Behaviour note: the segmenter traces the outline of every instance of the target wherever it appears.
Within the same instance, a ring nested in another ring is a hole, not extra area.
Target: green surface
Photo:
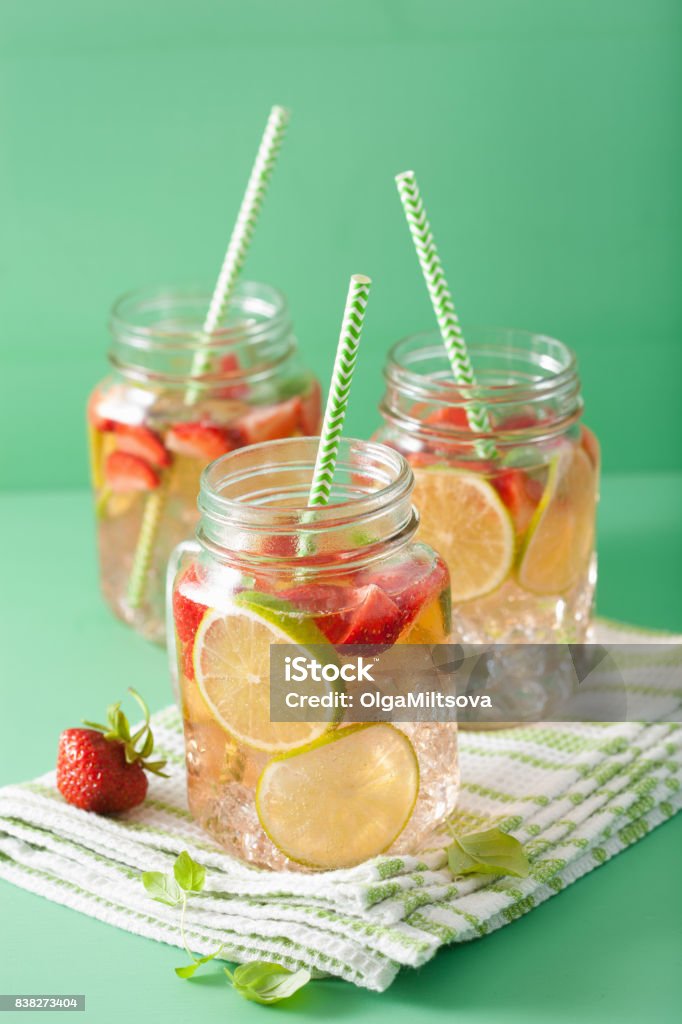
[[[433,322],[392,178],[410,166],[417,171],[463,322],[503,323],[552,333],[578,349],[590,421],[602,438],[608,471],[682,469],[682,424],[679,413],[682,301],[677,274],[682,248],[682,144],[679,130],[681,6],[677,0],[315,0],[107,0],[2,0],[0,7],[0,311],[3,391],[0,437],[29,422],[20,442],[0,445],[0,488],[84,485],[86,478],[82,407],[87,391],[103,373],[108,309],[117,293],[149,282],[214,279],[269,107],[274,101],[290,105],[294,115],[249,259],[248,275],[280,285],[289,296],[306,359],[327,380],[350,272],[369,273],[374,284],[349,420],[349,433],[369,433],[381,385],[379,371],[388,342]]]
[[[599,1024],[677,1021],[682,988],[680,981],[682,878],[679,871],[682,815],[676,816],[645,839],[515,923],[482,940],[448,949],[420,971],[405,971],[386,994],[370,994],[333,980],[315,983],[284,1010],[269,1010],[242,1001],[223,984],[218,968],[193,983],[177,980],[171,969],[184,961],[179,950],[133,936],[0,882],[4,942],[0,964],[0,992],[86,993],[89,1019],[101,1024],[121,1021],[256,1021],[279,1011],[287,1021],[327,1019],[412,1024],[413,1020],[470,1024]],[[26,779],[53,767],[59,729],[95,717],[130,684],[139,689],[155,710],[170,700],[165,654],[112,619],[97,595],[92,512],[86,492],[0,495],[0,534],[5,538],[0,609],[2,652],[3,741],[0,745],[0,783]],[[682,631],[682,593],[679,583],[682,549],[679,509],[682,505],[682,474],[607,477],[603,485],[600,519],[600,565],[599,610],[606,616]],[[24,1019],[44,1021],[46,1017],[28,1013]]]

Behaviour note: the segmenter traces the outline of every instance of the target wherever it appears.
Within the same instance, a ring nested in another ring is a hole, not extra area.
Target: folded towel
[[[222,958],[233,961],[265,959],[336,976],[377,991],[388,987],[402,966],[421,966],[443,945],[481,936],[516,919],[646,834],[681,808],[682,800],[682,728],[675,723],[560,724],[461,734],[462,791],[452,825],[462,833],[497,825],[522,840],[532,865],[528,879],[488,876],[453,881],[447,868],[446,839],[419,856],[380,857],[351,869],[313,874],[262,871],[242,864],[224,853],[193,821],[187,810],[181,720],[174,706],[152,716],[157,750],[169,763],[170,779],[151,778],[147,802],[117,819],[99,817],[66,804],[56,788],[54,771],[33,781],[0,789],[0,877],[31,891],[132,932],[181,946],[178,911],[154,902],[144,891],[138,876],[142,870],[170,871],[176,855],[185,848],[207,868],[206,890],[189,901],[186,920],[189,945],[203,955],[225,942]],[[654,636],[603,623],[595,639],[611,643],[654,643]],[[638,685],[655,689],[659,663],[654,658],[637,664]],[[670,644],[681,639],[665,636],[660,641]]]

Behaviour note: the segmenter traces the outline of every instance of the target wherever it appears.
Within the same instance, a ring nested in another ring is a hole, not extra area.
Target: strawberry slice
[[[194,683],[195,677],[194,663],[193,656],[193,642],[189,642],[185,644],[181,657],[182,671],[187,680]]]
[[[471,438],[471,432],[465,408],[459,406],[448,406],[439,408],[432,412],[424,419],[424,423],[442,430],[442,434],[438,441],[438,447],[447,448],[448,453],[467,453],[471,447],[471,442],[467,439],[460,443],[456,438],[456,434],[468,434]],[[450,432],[454,435],[452,440],[447,439],[443,436]]]
[[[314,623],[330,643],[337,644],[348,631],[355,608],[358,602],[358,590],[333,584],[311,583],[296,586],[277,594],[307,614],[314,613]]]
[[[232,450],[233,446],[227,438],[225,431],[205,421],[177,423],[173,425],[166,434],[166,443],[168,448],[175,453],[207,461],[211,461]]]
[[[185,676],[190,681],[194,681],[193,648],[195,636],[200,623],[207,609],[206,605],[189,596],[185,590],[203,582],[205,575],[203,569],[192,563],[179,579],[174,590],[172,602],[174,622],[178,637],[184,648],[181,655],[182,668]]]
[[[302,404],[300,397],[296,396],[279,404],[256,408],[235,422],[229,430],[229,436],[235,446],[244,446],[294,436],[299,424]]]
[[[273,534],[262,536],[259,542],[259,554],[274,558],[289,559],[295,558],[299,549],[299,545],[296,537],[289,534]]]
[[[460,431],[469,431],[470,429],[466,411],[462,406],[446,406],[437,409],[426,417],[424,422],[436,425],[444,425]]]
[[[517,534],[522,534],[528,527],[543,493],[543,486],[540,481],[530,476],[523,470],[516,468],[510,468],[502,471],[493,476],[491,481],[511,515],[514,523]]]
[[[228,353],[221,357],[218,363],[220,377],[228,378],[234,376],[236,377],[241,375],[242,371],[241,365],[237,356],[235,353]],[[247,382],[240,381],[225,386],[219,389],[217,397],[239,399],[243,398],[248,394],[249,388]]]
[[[194,681],[193,649],[195,636],[200,623],[207,609],[206,605],[189,596],[182,591],[185,587],[202,583],[205,574],[196,565],[192,564],[179,580],[173,594],[173,615],[177,633],[183,647],[181,658],[183,671],[188,680]]]
[[[440,596],[449,583],[449,573],[445,564],[438,556],[432,566],[426,571],[419,574],[419,568],[411,561],[396,565],[371,574],[372,581],[383,589],[395,604],[400,612],[400,634],[412,625],[426,605]]]
[[[159,486],[160,478],[156,470],[143,459],[131,453],[122,451],[115,451],[107,456],[104,466],[104,478],[107,486],[112,492],[119,493],[134,491],[151,491]]]
[[[157,467],[167,467],[170,463],[170,456],[158,435],[144,425],[133,425],[117,422],[114,426],[116,437],[116,446],[119,451],[134,455]]]
[[[199,602],[193,597],[188,596],[185,591],[203,582],[204,575],[195,564],[192,564],[179,579],[174,590],[172,603],[175,626],[179,637],[183,643],[193,643],[195,635],[202,618],[208,607]]]
[[[507,417],[500,422],[498,428],[501,431],[511,431],[522,430],[536,427],[543,421],[532,414],[526,413],[520,413]]]
[[[299,424],[301,431],[304,436],[315,436],[319,434],[321,423],[321,390],[320,385],[315,379],[312,383],[308,391],[301,399]]]
[[[350,619],[348,627],[336,642],[340,645],[393,645],[402,631],[402,615],[396,603],[377,585],[370,584],[357,591],[358,604]]]

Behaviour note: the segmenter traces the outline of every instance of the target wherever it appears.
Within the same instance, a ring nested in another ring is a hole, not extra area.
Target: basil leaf
[[[182,978],[191,978],[199,967],[215,958],[223,950],[223,944],[222,943],[215,952],[196,959],[191,963],[182,967],[175,968],[176,975]]]
[[[177,976],[183,978],[188,979],[192,977],[200,965],[200,961],[196,961],[188,965],[181,967],[177,967],[174,969]]]
[[[205,868],[193,860],[188,851],[183,851],[176,860],[174,866],[174,872],[175,880],[182,889],[186,891],[198,892],[202,890],[205,882]]]
[[[476,874],[506,874],[518,877],[527,877],[529,873],[529,863],[522,845],[518,840],[496,828],[455,838],[447,851],[449,868],[454,876]]]
[[[256,961],[238,966],[233,973],[225,969],[226,974],[237,992],[248,1000],[263,1004],[272,1004],[288,998],[310,981],[311,977],[309,970],[301,969],[293,972],[278,964],[261,961]]]
[[[142,883],[150,896],[155,900],[169,906],[177,906],[182,900],[182,893],[175,879],[168,875],[158,872],[143,872],[141,876]]]

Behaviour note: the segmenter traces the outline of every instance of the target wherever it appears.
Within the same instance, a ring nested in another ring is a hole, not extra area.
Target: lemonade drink
[[[390,449],[367,442],[341,441],[330,505],[310,511],[306,506],[318,439],[281,441],[233,452],[210,466],[202,478],[199,554],[185,555],[175,580],[172,599],[186,749],[188,795],[191,813],[230,853],[257,865],[295,870],[344,868],[386,851],[415,851],[454,808],[458,785],[455,723],[356,723],[342,710],[316,722],[275,722],[270,719],[270,652],[272,644],[323,645],[332,653],[350,645],[437,644],[449,641],[449,591],[447,567],[431,548],[413,541],[416,521],[411,503],[412,473],[403,458]]]
[[[138,292],[119,300],[112,313],[112,375],[95,388],[88,403],[88,421],[102,591],[114,613],[149,638],[161,642],[165,636],[164,615],[166,562],[174,546],[193,533],[198,517],[196,505],[201,471],[213,459],[243,445],[318,432],[320,419],[320,389],[313,377],[298,365],[291,324],[283,295],[264,285],[246,283],[238,288],[222,325],[207,344],[200,331],[210,297],[198,291]],[[137,595],[131,595],[131,576],[150,499],[158,502],[158,513],[143,582]],[[205,374],[187,390],[193,359],[199,346],[207,354]]]
[[[468,342],[477,377],[477,386],[456,385],[439,334],[408,337],[392,348],[386,371],[387,391],[381,407],[384,423],[376,438],[401,450],[414,469],[416,483],[413,497],[421,516],[420,537],[442,553],[451,571],[454,635],[460,640],[473,643],[580,642],[587,638],[596,579],[595,524],[599,470],[599,445],[593,433],[580,422],[582,407],[575,357],[565,345],[553,339],[514,330],[486,329],[468,332]],[[466,411],[474,404],[486,406],[492,426],[488,451],[471,431]]]

